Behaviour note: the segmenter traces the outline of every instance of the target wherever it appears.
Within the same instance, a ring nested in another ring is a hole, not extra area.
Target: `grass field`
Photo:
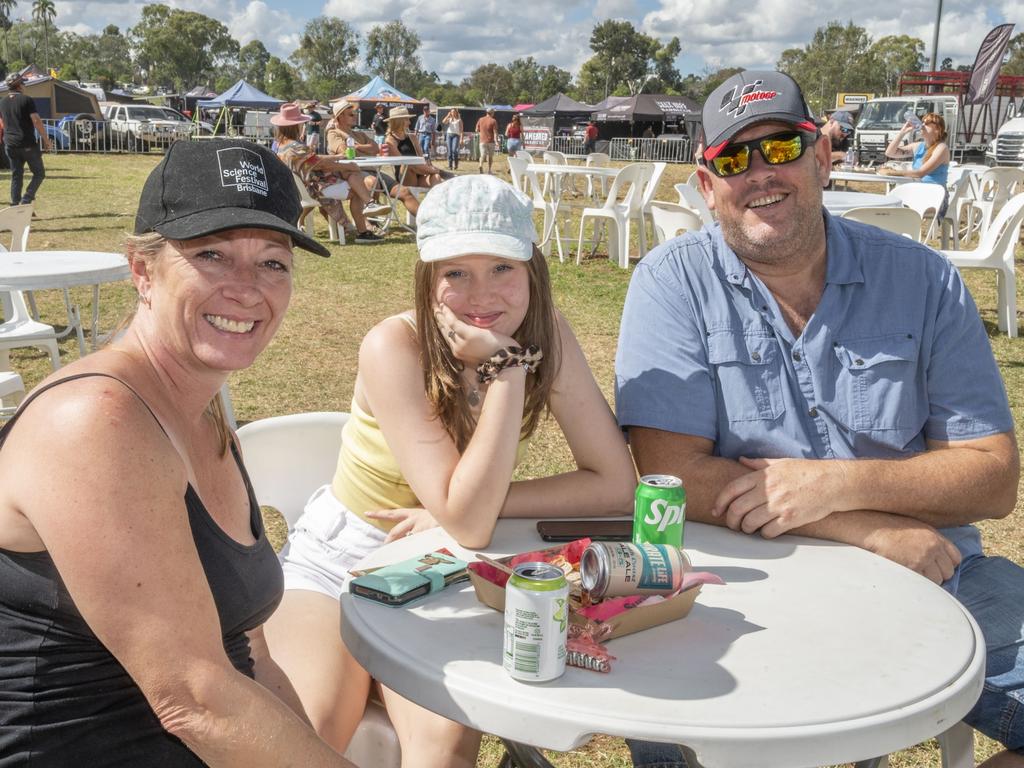
[[[233,375],[230,386],[237,417],[242,422],[274,415],[315,410],[349,410],[359,342],[366,331],[383,317],[412,306],[412,269],[417,254],[412,236],[391,233],[383,245],[333,247],[329,260],[297,251],[294,294],[289,314],[274,342],[252,368]],[[89,250],[120,250],[123,235],[132,229],[137,199],[146,175],[160,158],[154,156],[47,155],[47,178],[40,191],[30,242],[31,249],[66,248]],[[600,252],[582,264],[551,262],[553,285],[557,304],[572,323],[598,380],[610,401],[620,313],[631,270],[620,270]],[[990,272],[968,271],[965,277],[979,306],[1005,381],[1018,430],[1024,413],[1024,341],[997,334],[995,327],[995,276]],[[529,457],[519,471],[527,476],[567,471],[572,459],[554,424],[545,424],[533,442]],[[1009,518],[981,524],[987,550],[1024,564],[1024,515],[1020,503]],[[618,768],[629,765],[628,753],[620,740],[600,737],[579,751],[550,757],[560,767]],[[101,325],[107,330],[131,310],[135,297],[130,284],[105,285],[101,293]],[[31,387],[50,371],[47,357],[37,350],[12,351],[11,363]],[[941,763],[933,743],[895,754],[890,760],[894,768],[936,766]],[[37,296],[43,320],[60,326],[66,321],[59,292],[48,292]],[[671,165],[662,180],[657,199],[676,200],[672,185],[686,179],[693,167]],[[495,741],[487,740],[478,766],[497,766],[501,750]],[[979,736],[975,747],[979,761],[997,750],[994,744]],[[73,337],[60,344],[65,363],[79,356]],[[72,293],[88,318],[91,290],[85,288]],[[326,223],[319,219],[320,236],[326,239]],[[565,231],[575,235],[579,225],[573,222]],[[10,177],[4,171],[0,185]]]

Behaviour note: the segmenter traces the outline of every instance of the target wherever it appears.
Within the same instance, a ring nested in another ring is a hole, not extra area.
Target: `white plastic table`
[[[535,685],[512,680],[501,667],[502,615],[478,602],[470,586],[456,585],[406,608],[390,608],[346,594],[342,596],[342,632],[347,645],[373,677],[424,707],[479,730],[542,748],[567,751],[584,743],[595,733],[687,744],[707,768],[797,768],[865,760],[921,742],[950,728],[970,710],[982,688],[986,652],[980,631],[965,609],[944,590],[909,570],[858,548],[792,536],[768,540],[706,525],[687,523],[684,543],[696,568],[719,574],[728,585],[704,587],[691,613],[684,619],[611,641],[607,648],[617,658],[609,675],[573,668],[554,681]],[[391,563],[445,546],[468,560],[474,557],[438,528],[388,544],[365,560],[364,565]],[[497,556],[544,547],[531,520],[504,520],[486,553]]]
[[[77,333],[81,356],[85,356],[86,350],[81,318],[78,308],[70,303],[68,288],[86,285],[93,285],[91,334],[93,350],[96,346],[99,306],[99,284],[119,281],[130,278],[130,271],[126,257],[118,253],[75,251],[38,250],[34,251],[13,251],[0,253],[0,290],[13,290],[26,291],[50,289],[61,289],[64,293],[68,316],[69,331],[73,328]]]
[[[898,198],[893,196],[874,193],[847,191],[823,190],[823,205],[831,214],[838,216],[850,209],[861,207],[902,207],[902,201]]]
[[[552,164],[541,162],[533,162],[526,165],[527,172],[531,172],[543,177],[542,188],[548,195],[553,211],[547,230],[542,234],[539,246],[543,247],[552,236],[558,231],[556,218],[565,189],[564,178],[568,177],[572,178],[581,177],[614,179],[621,169],[617,167],[556,164]]]
[[[830,181],[859,182],[885,183],[887,192],[891,191],[893,186],[920,180],[911,177],[882,175],[872,171],[853,171],[833,170],[830,175]]]
[[[429,162],[423,158],[418,156],[389,155],[385,156],[365,156],[345,161],[351,162],[362,168],[372,170],[377,176],[379,184],[391,209],[390,213],[379,229],[386,230],[393,221],[412,233],[416,230],[405,225],[400,222],[397,208],[397,200],[392,195],[382,175],[388,167],[401,167],[401,174],[397,181],[403,185],[407,167],[415,165],[422,165]]]

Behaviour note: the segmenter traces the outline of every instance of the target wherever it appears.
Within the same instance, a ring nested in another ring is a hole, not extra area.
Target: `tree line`
[[[296,49],[285,60],[270,53],[259,39],[240,46],[223,23],[200,13],[156,4],[144,5],[139,23],[123,31],[112,23],[99,34],[81,35],[58,28],[53,0],[32,0],[32,19],[10,19],[16,0],[0,0],[1,64],[5,72],[32,63],[55,69],[62,78],[99,83],[108,90],[128,82],[181,93],[201,84],[218,93],[241,78],[277,98],[333,98],[358,88],[372,75],[379,74],[400,90],[436,103],[473,105],[535,103],[561,92],[585,103],[595,103],[607,96],[658,93],[689,96],[699,102],[738,68],[708,68],[700,74],[681,75],[674,63],[683,51],[678,36],[664,43],[636,29],[628,20],[604,20],[593,27],[589,41],[591,53],[574,79],[569,71],[525,57],[504,64],[488,63],[478,67],[460,82],[442,81],[436,72],[425,70],[420,59],[421,38],[399,19],[372,27],[365,36],[341,18],[321,16],[306,22]],[[895,90],[901,72],[920,69],[924,63],[924,42],[908,35],[885,36],[875,40],[861,26],[833,21],[817,29],[805,47],[784,50],[775,66],[795,77],[816,112],[832,106],[837,91],[889,94]],[[1024,75],[1024,32],[1012,39],[1004,72]],[[952,70],[955,64],[947,57],[941,67]]]

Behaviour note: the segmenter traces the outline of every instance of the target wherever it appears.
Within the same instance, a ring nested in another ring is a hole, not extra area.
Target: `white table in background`
[[[391,191],[385,181],[382,174],[387,172],[389,168],[401,168],[397,182],[404,185],[406,170],[409,166],[422,165],[428,162],[420,156],[388,155],[386,156],[363,156],[347,161],[355,164],[361,168],[371,170],[377,175],[378,181],[391,210],[380,229],[386,231],[389,226],[393,222],[411,232],[415,230],[401,222],[397,208],[398,200],[391,195]]]
[[[829,181],[858,182],[880,183],[887,184],[886,188],[887,193],[891,191],[894,186],[906,183],[919,181],[921,180],[912,177],[884,175],[871,171],[845,171],[836,169],[831,172]]]
[[[126,257],[118,253],[62,250],[36,250],[32,251],[13,251],[0,253],[0,290],[29,291],[51,289],[61,289],[64,293],[65,303],[68,310],[68,332],[74,329],[77,333],[81,356],[86,354],[84,335],[80,313],[77,306],[71,304],[68,289],[72,287],[93,285],[91,334],[93,350],[97,346],[98,336],[99,290],[100,284],[120,281],[130,278],[130,271]]]
[[[846,191],[824,190],[823,195],[823,205],[833,216],[840,216],[849,209],[861,207],[902,207],[902,201],[898,198],[893,196],[874,193]]]
[[[951,728],[971,709],[982,689],[986,648],[979,629],[966,610],[948,593],[912,571],[859,548],[793,536],[771,540],[688,522],[684,541],[695,568],[720,574],[727,586],[704,586],[689,617],[609,642],[608,649],[617,659],[608,675],[571,667],[557,680],[533,685],[512,680],[501,667],[502,615],[478,602],[470,585],[456,585],[407,608],[387,607],[346,594],[342,596],[342,632],[348,647],[375,678],[426,708],[474,728],[515,741],[555,750],[572,750],[598,733],[689,745],[707,768],[797,768],[865,760],[916,744]],[[363,566],[392,563],[445,546],[469,561],[475,557],[438,528],[388,544],[362,562]],[[543,548],[532,520],[501,520],[487,554],[498,556]]]

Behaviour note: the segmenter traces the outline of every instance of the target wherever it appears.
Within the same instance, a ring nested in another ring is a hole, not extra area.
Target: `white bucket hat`
[[[434,262],[471,254],[484,254],[522,261],[531,260],[537,236],[533,220],[533,206],[530,199],[506,183],[490,175],[462,175],[449,180],[431,190],[422,201],[417,214],[417,243],[420,259],[425,262]]]

